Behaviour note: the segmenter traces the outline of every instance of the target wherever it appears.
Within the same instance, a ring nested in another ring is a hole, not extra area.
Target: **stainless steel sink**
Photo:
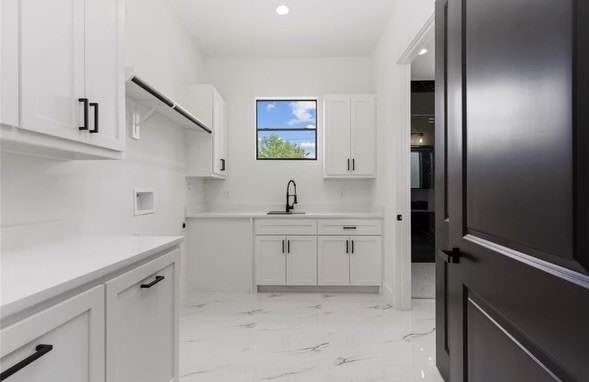
[[[268,213],[267,211],[267,215],[294,215],[305,214],[305,212],[293,211],[285,212],[287,211],[269,211]]]

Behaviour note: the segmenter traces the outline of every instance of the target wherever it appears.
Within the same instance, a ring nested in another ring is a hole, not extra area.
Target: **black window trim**
[[[256,132],[255,130],[256,138],[256,160],[265,161],[275,161],[279,160],[284,161],[318,161],[318,143],[317,139],[318,121],[316,121],[314,132],[315,150],[315,154],[314,158],[259,158],[259,143],[258,136],[260,131],[274,131],[278,132],[283,131],[309,131],[312,129],[303,128],[281,129],[258,129],[258,108],[259,102],[315,102],[316,119],[318,119],[317,113],[319,98],[290,98],[286,97],[284,98],[264,98],[256,99]]]

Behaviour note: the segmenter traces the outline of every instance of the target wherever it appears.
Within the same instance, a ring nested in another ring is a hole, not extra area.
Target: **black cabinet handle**
[[[83,125],[79,127],[79,130],[88,130],[88,107],[89,107],[87,98],[79,98],[78,101],[82,103],[83,103],[84,109]]]
[[[355,159],[352,159],[352,171],[355,171]]]
[[[226,170],[226,160],[224,159],[220,159],[221,163],[221,169],[219,170],[224,171]]]
[[[443,250],[439,252],[439,256],[447,263],[459,263],[460,252],[460,248],[454,248],[450,251],[446,250]]]
[[[40,344],[35,347],[36,352],[13,366],[7,369],[0,374],[0,381],[3,381],[19,371],[23,369],[32,363],[46,354],[53,350],[53,345],[44,344]]]
[[[285,240],[282,240],[282,252],[284,255],[285,251]]]
[[[351,253],[354,254],[354,240],[351,240]]]
[[[287,240],[287,253],[290,253],[290,240]]]
[[[154,280],[150,283],[146,284],[141,284],[141,288],[147,288],[147,289],[152,287],[158,283],[165,279],[165,277],[163,276],[156,276]]]
[[[355,230],[358,228],[355,226],[343,226],[343,229],[346,230]]]
[[[350,253],[349,252],[349,240],[346,240],[346,254]]]
[[[89,103],[89,106],[93,108],[94,108],[94,129],[89,131],[91,133],[98,133],[99,131],[99,104],[97,103]]]
[[[347,170],[350,171],[350,159],[347,159]]]

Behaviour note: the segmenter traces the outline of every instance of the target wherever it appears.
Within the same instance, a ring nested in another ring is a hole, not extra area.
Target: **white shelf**
[[[211,134],[212,129],[176,102],[159,91],[137,76],[132,74],[128,78],[126,82],[126,96],[132,99],[138,103],[152,110],[144,116],[137,124],[142,124],[155,113],[188,130],[202,131]]]

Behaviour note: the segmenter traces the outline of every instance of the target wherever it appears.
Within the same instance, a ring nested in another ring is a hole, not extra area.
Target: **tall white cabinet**
[[[212,135],[204,137],[200,133],[190,132],[186,132],[187,173],[187,177],[217,178],[222,179],[226,178],[228,170],[227,127],[227,109],[225,101],[216,89],[210,85],[196,85],[191,88],[191,109],[200,120],[212,129]]]
[[[329,178],[374,178],[376,174],[376,131],[375,96],[371,94],[340,94],[336,95],[325,95],[324,100],[324,177]]]
[[[3,0],[2,31],[3,54],[2,59],[3,99],[13,98],[2,110],[7,116],[2,118],[2,140],[8,143],[4,147],[30,146],[41,147],[63,153],[70,153],[69,158],[101,157],[108,158],[120,158],[125,147],[124,84],[124,72],[122,58],[122,0],[90,0],[82,1],[58,0],[49,2],[41,0]],[[20,78],[20,83],[10,80],[4,83],[4,79]]]

